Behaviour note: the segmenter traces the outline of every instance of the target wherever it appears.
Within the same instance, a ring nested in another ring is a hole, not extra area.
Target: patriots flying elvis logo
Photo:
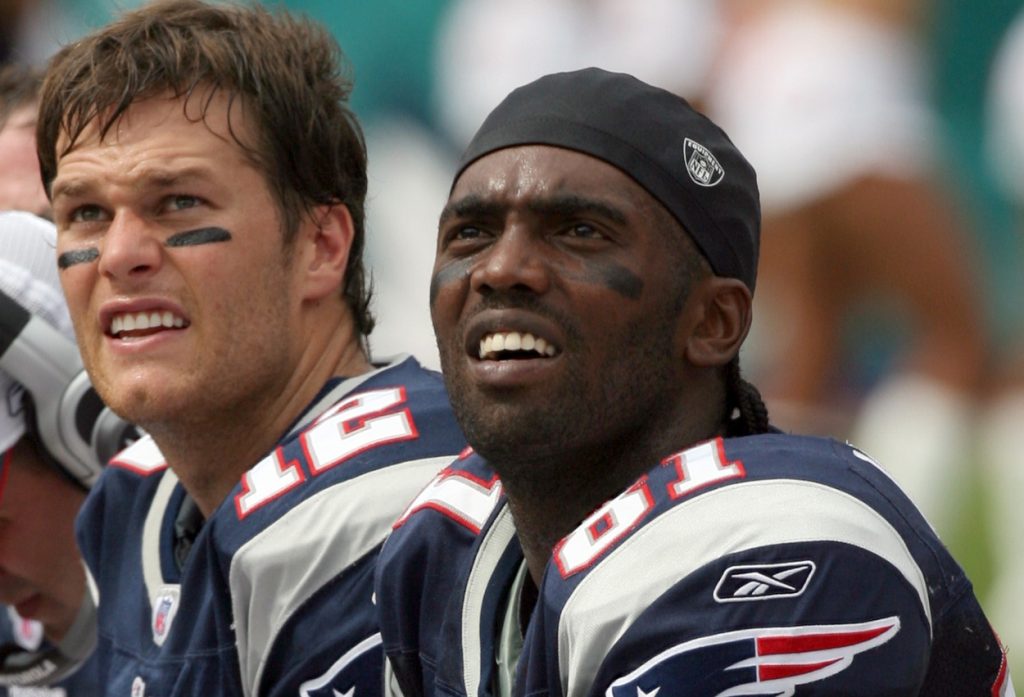
[[[659,654],[631,673],[613,682],[606,691],[606,697],[654,697],[663,685],[673,686],[673,694],[679,694],[678,685],[688,686],[686,694],[725,697],[737,695],[768,695],[786,697],[794,694],[796,686],[823,680],[848,668],[858,654],[887,642],[900,631],[900,621],[897,615],[874,621],[852,624],[747,629],[700,638],[677,645]]]

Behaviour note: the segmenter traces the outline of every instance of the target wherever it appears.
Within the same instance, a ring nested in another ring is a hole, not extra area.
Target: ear
[[[697,310],[701,317],[687,339],[685,351],[686,358],[693,365],[703,367],[715,367],[725,365],[737,355],[750,327],[752,316],[751,309],[752,301],[750,291],[744,283],[736,279],[710,276],[699,282],[691,295],[691,300],[699,304]]]
[[[344,282],[344,278],[352,242],[355,233],[353,220],[347,206],[340,204],[317,206],[306,223],[307,231],[306,258],[301,260],[305,267],[305,284],[303,299],[320,300],[331,295],[340,296],[339,290]]]

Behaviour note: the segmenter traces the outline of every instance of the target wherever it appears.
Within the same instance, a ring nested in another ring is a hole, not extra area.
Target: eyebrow
[[[575,195],[558,195],[552,197],[530,202],[527,207],[533,212],[539,214],[567,217],[584,213],[598,216],[619,224],[625,224],[628,220],[622,210],[607,203],[583,196]]]
[[[457,200],[449,202],[440,213],[439,224],[443,224],[453,218],[490,218],[502,216],[507,206],[484,198],[478,195],[471,194]]]
[[[193,166],[181,169],[173,170],[161,168],[151,168],[143,171],[139,176],[134,179],[133,185],[135,189],[150,187],[161,189],[168,189],[188,181],[198,180],[209,181],[214,179],[213,173],[205,166]],[[92,178],[71,178],[64,180],[58,180],[54,183],[52,193],[52,200],[56,201],[59,197],[80,198],[86,198],[94,194],[97,189],[97,180]]]
[[[587,197],[573,194],[563,194],[528,201],[525,205],[530,212],[542,216],[569,217],[584,214],[589,214],[604,218],[619,225],[628,223],[627,217],[621,209],[602,201]],[[447,205],[440,214],[439,225],[453,218],[492,218],[503,217],[511,206],[507,204],[490,200],[480,195],[470,194]]]
[[[95,187],[93,183],[87,180],[75,179],[69,180],[59,180],[53,184],[52,191],[51,200],[55,202],[61,197],[78,198],[83,198],[88,197],[90,193],[94,191]]]
[[[148,185],[160,188],[171,188],[186,181],[199,180],[213,180],[213,174],[208,168],[201,166],[194,166],[178,170],[152,169],[144,172],[137,180],[136,187]]]

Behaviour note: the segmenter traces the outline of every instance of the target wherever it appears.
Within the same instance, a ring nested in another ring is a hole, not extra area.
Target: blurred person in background
[[[6,605],[0,609],[0,695],[83,697],[101,694],[94,660],[78,666],[88,656],[95,641],[95,610],[87,593],[83,566],[74,538],[74,519],[88,491],[82,481],[70,476],[59,450],[44,441],[35,415],[41,412],[21,385],[29,376],[0,367],[0,450],[0,601]],[[73,330],[58,280],[54,251],[56,233],[51,223],[23,212],[4,212],[0,214],[0,289],[10,300],[63,335],[73,350]],[[8,330],[14,318],[6,312],[11,307],[3,304],[1,357],[6,358],[15,337]],[[56,353],[42,360],[56,360]],[[22,685],[52,686],[27,688]]]
[[[32,3],[31,0],[0,0],[0,65],[5,65],[14,61],[23,50],[25,28],[33,23],[29,18]]]
[[[0,66],[14,64],[41,67],[47,59],[63,43],[70,41],[83,30],[83,26],[88,23],[90,16],[102,11],[102,7],[111,0],[0,0]]]
[[[36,114],[38,105],[38,93],[41,83],[41,73],[24,65],[12,64],[0,68],[0,210],[22,210],[49,218],[49,203],[42,185],[35,145]]]
[[[74,538],[74,520],[88,490],[64,474],[33,428],[27,428],[23,391],[17,378],[0,371],[4,402],[0,409],[0,446],[4,451],[0,482],[0,601],[6,605],[0,610],[0,697],[82,697],[101,693],[95,660],[78,667],[82,655],[90,652],[95,639],[95,611],[89,599],[77,617],[85,591],[85,573]],[[50,218],[50,206],[42,185],[35,143],[36,118],[42,70],[12,59],[30,57],[41,60],[46,49],[30,38],[38,33],[39,22],[28,3],[5,2],[0,7],[0,173],[0,290],[24,302],[25,307],[74,340],[57,274],[54,254],[55,232],[52,225],[35,216]]]
[[[750,157],[762,186],[763,226],[761,312],[753,330],[749,363],[781,428],[820,433],[846,433],[857,446],[886,465],[941,532],[949,532],[959,513],[959,485],[970,461],[972,415],[983,374],[987,347],[978,267],[971,235],[939,158],[935,117],[927,99],[927,74],[918,34],[926,7],[916,0],[727,0],[723,41],[708,86],[706,107]],[[856,376],[848,349],[867,346],[875,327],[850,321],[857,317],[884,324],[883,339],[891,340],[891,363],[874,376]]]
[[[1024,667],[1024,510],[1020,498],[1024,488],[1024,467],[1020,462],[1024,448],[1024,312],[1017,297],[1015,324],[1006,340],[1001,342],[992,381],[991,399],[980,420],[979,442],[991,482],[989,489],[994,523],[991,527],[996,554],[995,578],[990,597],[992,616],[998,620],[1007,645],[1017,650],[1010,653],[1011,662]],[[1024,262],[1024,247],[1021,236],[1024,232],[1024,16],[1023,12],[1006,33],[991,71],[989,109],[988,150],[996,179],[1014,210],[1018,269]]]
[[[613,0],[453,0],[438,32],[436,60],[439,123],[457,149],[464,148],[486,115],[514,88],[548,73],[572,70],[594,65],[631,74],[692,100],[702,89],[716,52],[721,27],[717,0],[650,0],[632,3]]]

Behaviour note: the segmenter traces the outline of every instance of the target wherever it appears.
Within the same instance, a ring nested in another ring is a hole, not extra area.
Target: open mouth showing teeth
[[[479,359],[484,360],[512,360],[554,357],[558,352],[557,348],[544,339],[525,332],[497,332],[485,336],[481,339],[479,347]]]
[[[181,329],[189,325],[184,319],[168,311],[158,312],[149,312],[129,313],[117,315],[112,319],[109,335],[119,338],[127,338],[144,336],[168,329]]]

